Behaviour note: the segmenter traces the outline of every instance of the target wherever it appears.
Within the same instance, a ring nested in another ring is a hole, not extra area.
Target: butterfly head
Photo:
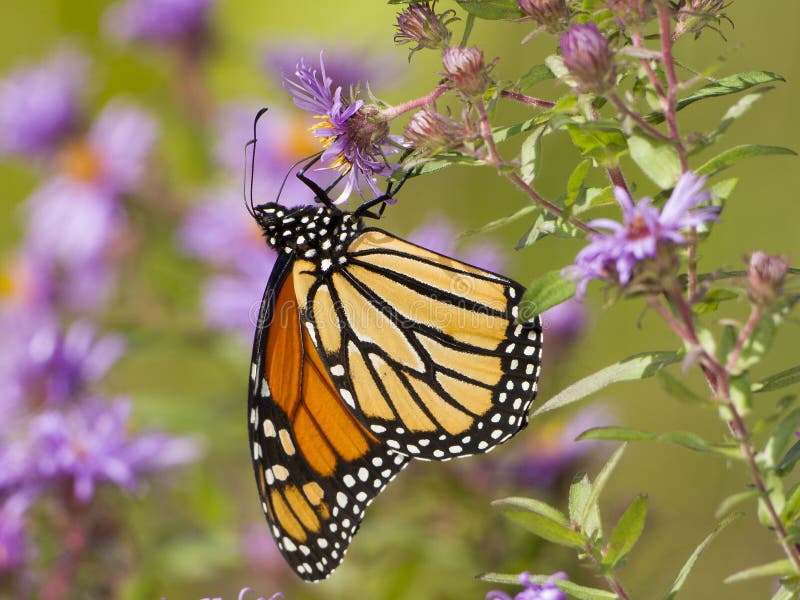
[[[291,208],[275,203],[267,203],[254,207],[254,215],[270,247],[280,252],[296,252],[306,258],[336,256],[342,254],[351,240],[356,236],[362,225],[361,220],[350,213],[342,211],[334,207],[310,205]]]

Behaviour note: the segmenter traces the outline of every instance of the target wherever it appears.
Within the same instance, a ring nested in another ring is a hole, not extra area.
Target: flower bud
[[[442,55],[442,59],[446,74],[451,85],[468,97],[474,97],[481,96],[489,86],[490,82],[488,75],[490,67],[486,66],[482,50],[476,47],[465,48],[456,46],[444,48]]]
[[[535,22],[549,31],[556,32],[561,30],[568,19],[569,15],[565,0],[517,0],[518,5],[525,15]]]
[[[475,132],[465,113],[465,118],[460,123],[429,108],[425,108],[417,112],[408,123],[405,130],[405,137],[418,149],[433,151],[461,146],[463,142],[475,136]]]
[[[704,27],[710,27],[716,29],[713,24],[719,24],[724,19],[732,23],[730,20],[722,11],[727,5],[725,0],[681,0],[678,4],[676,17],[677,23],[675,30],[675,37],[679,36],[687,32],[693,32],[697,38]]]
[[[621,28],[639,25],[649,20],[653,13],[654,0],[606,0],[606,4],[616,19]]]
[[[748,267],[748,278],[751,300],[757,303],[771,304],[782,291],[784,281],[789,268],[789,262],[782,256],[772,256],[762,251],[756,251],[751,255]]]
[[[612,51],[606,39],[594,23],[572,25],[560,38],[560,42],[564,63],[570,73],[574,77],[576,90],[580,93],[592,93],[601,94],[609,89],[613,85],[615,77],[615,70]]]
[[[409,54],[409,60],[414,52],[424,48],[433,49],[446,47],[449,43],[451,35],[447,25],[456,19],[454,10],[448,10],[436,15],[434,3],[423,2],[411,4],[397,15],[396,27],[397,31],[394,37],[395,43],[400,44],[415,43]]]

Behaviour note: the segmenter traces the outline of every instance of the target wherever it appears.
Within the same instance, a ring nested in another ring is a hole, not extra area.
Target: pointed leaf
[[[741,459],[738,449],[735,445],[714,444],[705,440],[698,435],[691,432],[672,432],[660,434],[623,427],[598,427],[584,431],[575,440],[603,440],[626,441],[646,441],[669,442],[691,450],[720,454],[728,458]]]
[[[771,375],[759,382],[753,383],[752,392],[768,392],[783,388],[794,384],[800,382],[800,365],[799,365]]]
[[[590,493],[586,501],[579,523],[582,529],[590,519],[592,511],[597,509],[597,505],[600,495],[621,458],[626,448],[626,444],[622,444],[612,455],[600,472],[592,485]]]
[[[761,84],[777,81],[786,81],[781,75],[767,71],[750,71],[729,76],[718,80],[677,101],[678,110],[705,98],[728,95],[740,92]],[[659,112],[649,113],[645,118],[652,123],[659,123],[664,121],[663,113]]]
[[[647,177],[662,189],[673,188],[681,174],[681,165],[679,157],[674,147],[670,144],[639,135],[631,135],[628,140],[631,157]]]
[[[754,489],[730,495],[722,501],[714,514],[715,518],[721,518],[732,510],[737,505],[747,501],[758,497],[758,491]]]
[[[783,522],[788,525],[795,522],[800,515],[800,484],[796,484],[787,495],[786,504],[781,516]]]
[[[590,375],[567,387],[536,410],[534,416],[578,401],[616,382],[629,381],[642,379],[652,376],[664,367],[680,360],[681,356],[675,352],[645,352],[624,359]]]
[[[518,18],[524,16],[515,0],[455,0],[466,12],[476,17],[489,20],[510,19]]]
[[[673,600],[681,589],[699,557],[709,544],[718,534],[735,520],[742,516],[742,513],[733,513],[720,522],[717,526],[697,547],[682,568],[672,586],[669,592],[665,595],[664,600]]]
[[[558,588],[577,600],[618,600],[617,594],[605,590],[583,586],[567,580],[562,580],[554,579],[553,582]]]
[[[483,581],[502,584],[519,586],[519,574],[507,574],[491,572],[486,573],[482,573],[475,576],[476,579]]]
[[[681,381],[673,376],[666,370],[660,370],[657,375],[661,384],[663,389],[680,401],[692,404],[714,404],[709,399],[701,397],[690,389]]]
[[[733,583],[761,577],[778,577],[797,574],[792,564],[787,558],[769,563],[746,569],[729,576],[724,581],[726,584]]]
[[[540,209],[534,205],[529,205],[520,209],[511,215],[492,221],[481,227],[464,232],[459,237],[467,237],[492,231],[513,223],[537,212]]]
[[[583,473],[575,477],[569,491],[569,514],[570,520],[576,523],[580,523],[589,501],[591,494],[592,487],[591,482],[587,474]],[[594,507],[590,509],[588,518],[581,526],[581,531],[589,537],[602,536],[602,524],[600,519],[599,508],[596,502]]]
[[[533,66],[525,75],[520,78],[517,84],[517,87],[521,92],[543,81],[555,79],[555,75],[547,65],[543,64]]]
[[[542,154],[541,149],[541,139],[546,127],[540,127],[533,132],[522,144],[520,151],[520,176],[527,184],[531,184],[536,178],[539,172],[541,165]]]
[[[568,526],[536,513],[511,510],[505,512],[506,516],[513,521],[527,529],[536,535],[546,540],[557,544],[575,548],[584,548],[587,541],[585,537]]]
[[[567,527],[570,523],[569,519],[557,509],[544,502],[532,498],[516,497],[511,497],[491,502],[492,506],[498,507],[505,511],[512,510],[530,512],[539,514]]]
[[[608,123],[600,123],[595,121],[590,123],[572,124],[565,126],[573,143],[581,152],[583,156],[593,159],[598,165],[616,165],[619,155],[623,154],[628,148],[625,138],[617,125]]]
[[[536,315],[573,297],[576,289],[575,282],[564,279],[559,271],[550,271],[533,281],[527,289],[520,304],[520,320],[529,321]]]
[[[776,473],[780,476],[784,476],[790,472],[794,467],[798,460],[800,460],[800,440],[792,446],[775,469]]]
[[[620,518],[610,538],[605,554],[602,559],[603,566],[613,569],[625,558],[638,540],[644,528],[647,506],[647,495],[639,495],[634,499]]]
[[[697,174],[710,176],[714,175],[726,169],[742,159],[760,156],[771,155],[794,155],[798,154],[794,150],[784,147],[753,144],[742,145],[726,150],[708,161],[696,170]]]
[[[778,465],[781,461],[781,457],[792,439],[796,439],[795,434],[800,424],[800,408],[796,408],[783,418],[776,428],[768,443],[771,452],[769,457],[771,465]]]

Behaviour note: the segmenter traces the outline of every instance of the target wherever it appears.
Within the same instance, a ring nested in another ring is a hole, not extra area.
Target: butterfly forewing
[[[341,561],[368,505],[409,459],[381,443],[361,423],[344,403],[311,339],[312,332],[302,326],[294,284],[293,255],[281,255],[273,271],[262,304],[254,347],[249,394],[249,428],[254,470],[263,508],[278,546],[293,569],[305,580],[314,581],[326,578]]]
[[[529,408],[535,396],[540,361],[541,327],[538,318],[529,323],[518,323],[518,308],[524,289],[509,279],[416,246],[377,229],[366,229],[352,241],[336,268],[323,271],[313,261],[297,260],[293,268],[295,292],[301,308],[300,316],[339,396],[368,431],[390,449],[414,458],[441,460],[486,451],[503,442],[527,424]]]

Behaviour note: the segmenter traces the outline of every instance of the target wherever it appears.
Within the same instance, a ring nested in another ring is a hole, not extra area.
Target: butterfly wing
[[[275,266],[263,298],[253,351],[248,404],[250,441],[255,475],[263,508],[278,547],[290,565],[303,580],[314,581],[326,578],[338,565],[358,528],[366,507],[410,459],[381,444],[355,417],[342,401],[300,320],[292,273],[293,256],[282,253]]]
[[[377,229],[366,229],[352,242],[336,268],[322,273],[312,261],[297,260],[293,269],[297,296],[302,307],[300,315],[339,395],[369,432],[390,448],[413,458],[441,460],[486,451],[512,436],[527,424],[529,408],[534,398],[539,371],[542,333],[539,317],[527,324],[516,321],[524,288],[505,277],[460,262],[419,247]]]

